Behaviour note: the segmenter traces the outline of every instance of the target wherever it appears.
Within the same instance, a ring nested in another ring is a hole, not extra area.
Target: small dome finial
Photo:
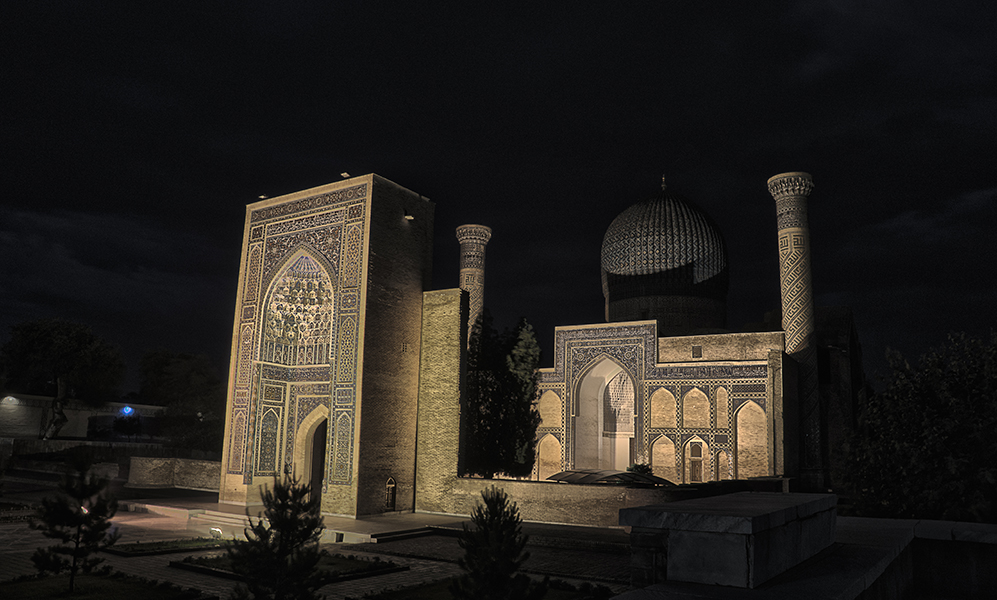
[[[665,191],[667,186],[666,185],[665,176],[666,175],[662,174],[661,183],[661,187],[662,191]]]

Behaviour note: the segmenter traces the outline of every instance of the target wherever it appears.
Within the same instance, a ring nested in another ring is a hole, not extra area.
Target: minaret
[[[460,274],[459,287],[469,293],[468,338],[469,342],[475,325],[483,310],[484,275],[485,259],[485,248],[492,235],[492,230],[488,226],[473,224],[460,225],[456,230],[456,236],[460,244]]]
[[[809,232],[807,213],[807,199],[813,187],[811,174],[803,172],[789,172],[774,176],[768,180],[768,188],[776,202],[782,309],[782,324],[786,338],[786,351],[799,365],[800,442],[801,446],[800,467],[802,482],[808,490],[823,490],[828,486],[822,436],[822,412],[818,392],[817,364]]]

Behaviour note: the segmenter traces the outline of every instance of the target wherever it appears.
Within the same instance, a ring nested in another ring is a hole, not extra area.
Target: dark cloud
[[[341,173],[376,172],[436,201],[435,287],[457,285],[456,225],[477,221],[491,226],[486,297],[501,325],[523,314],[535,322],[550,361],[553,326],[597,322],[603,312],[598,263],[602,234],[619,211],[656,192],[661,177],[712,215],[727,238],[731,268],[730,325],[735,329],[780,305],[773,205],[764,181],[782,170],[810,170],[817,182],[810,204],[817,299],[824,303],[853,305],[869,363],[881,365],[886,344],[914,354],[952,329],[980,330],[992,323],[993,277],[984,267],[995,252],[993,237],[997,42],[993,7],[984,2],[784,2],[707,8],[691,3],[586,4],[452,5],[309,1],[172,4],[121,2],[5,3],[0,42],[9,74],[6,80],[4,192],[0,214],[0,275],[14,286],[0,301],[0,325],[55,314],[91,321],[135,355],[158,345],[211,353],[226,364],[245,206],[263,194],[271,197],[335,181]]]

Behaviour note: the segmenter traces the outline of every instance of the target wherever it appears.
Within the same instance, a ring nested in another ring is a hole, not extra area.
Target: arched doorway
[[[624,470],[633,464],[634,440],[635,385],[631,376],[620,364],[605,356],[594,364],[580,381],[575,402],[574,421],[574,469],[613,469]]]
[[[308,481],[311,487],[313,497],[321,497],[323,480],[323,475],[325,468],[325,460],[327,443],[328,425],[327,419],[323,419],[312,436],[310,446],[309,470]]]

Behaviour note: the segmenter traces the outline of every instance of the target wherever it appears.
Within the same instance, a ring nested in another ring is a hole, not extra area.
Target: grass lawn
[[[198,590],[180,588],[167,583],[156,584],[147,580],[118,574],[105,576],[78,574],[75,583],[76,590],[71,596],[68,591],[69,575],[62,575],[0,583],[0,598],[27,600],[61,598],[77,600],[193,600],[202,597]]]
[[[365,596],[362,600],[451,600],[453,597],[449,591],[450,579],[446,579],[437,582],[396,590],[385,591],[373,596]],[[558,589],[562,587],[567,588],[572,586],[553,580],[543,600],[578,600],[600,598],[609,598],[612,594],[608,589],[604,588],[604,595],[592,595],[591,592],[587,594],[574,589]]]
[[[189,539],[171,540],[155,542],[138,542],[126,544],[116,544],[105,551],[111,554],[126,556],[140,556],[171,553],[202,549],[226,548],[231,544],[231,540],[200,537]]]

